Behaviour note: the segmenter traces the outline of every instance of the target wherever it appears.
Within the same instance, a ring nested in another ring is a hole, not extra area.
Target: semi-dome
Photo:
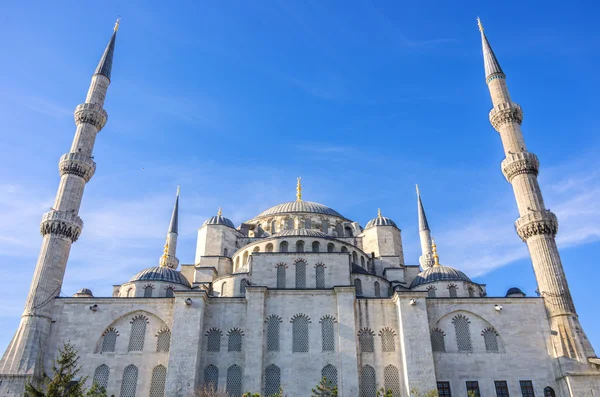
[[[296,201],[284,203],[274,206],[264,211],[254,218],[259,218],[289,213],[311,213],[327,215],[343,218],[346,219],[340,213],[324,205],[313,202],[300,200],[302,201]]]
[[[509,288],[506,294],[506,297],[525,297],[526,295],[520,288],[516,287]]]
[[[392,226],[397,228],[397,226],[394,221],[389,218],[385,217],[381,215],[381,211],[382,210],[378,209],[378,216],[367,223],[365,229],[375,226]]]
[[[437,265],[439,266],[434,266],[427,269],[418,274],[416,278],[412,282],[410,288],[413,288],[425,284],[440,281],[459,281],[472,282],[470,278],[464,273],[454,268],[447,266]]]
[[[73,296],[76,297],[93,297],[93,294],[91,290],[87,288],[82,288],[76,292]]]
[[[212,217],[204,222],[202,226],[209,225],[224,225],[232,228],[236,228],[235,227],[232,221],[227,218],[222,216],[223,215],[218,215]]]
[[[131,278],[129,282],[144,281],[160,281],[177,284],[183,285],[191,289],[191,285],[187,279],[178,271],[167,267],[161,266],[157,266],[155,267],[151,267],[141,271]]]
[[[290,230],[283,230],[279,232],[272,235],[271,237],[286,237],[295,236],[312,237],[316,237],[327,238],[331,239],[332,237],[320,231],[311,229],[294,229]]]

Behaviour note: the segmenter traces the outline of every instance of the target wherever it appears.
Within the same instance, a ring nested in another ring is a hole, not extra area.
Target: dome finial
[[[297,180],[297,186],[296,191],[297,189],[296,196],[296,201],[302,201],[302,192],[301,181],[301,177],[298,177]]]
[[[432,237],[432,252],[434,260],[434,266],[440,266],[438,253],[437,252],[437,247],[435,243],[435,241]]]
[[[479,17],[477,17],[478,29],[479,27],[480,32],[483,32],[484,30],[483,26]]]
[[[219,205],[217,216],[220,217],[222,216],[222,209]]]
[[[378,218],[382,218],[382,215],[381,210],[382,209],[378,208]]]

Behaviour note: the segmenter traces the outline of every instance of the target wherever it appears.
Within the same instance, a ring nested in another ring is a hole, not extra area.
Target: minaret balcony
[[[505,102],[499,104],[492,109],[489,114],[489,118],[490,122],[496,131],[500,131],[500,127],[505,124],[511,122],[516,122],[521,125],[523,118],[523,113],[521,108],[518,104],[511,102]]]
[[[68,238],[73,242],[77,240],[81,233],[83,226],[83,222],[79,216],[73,212],[60,211],[52,209],[43,215],[40,227],[40,233],[44,236],[49,234],[51,235]]]
[[[96,127],[99,132],[103,128],[107,121],[107,114],[105,110],[99,104],[89,103],[84,103],[77,106],[75,110],[74,115],[76,125],[80,125],[82,123],[86,123],[91,124]]]
[[[502,161],[501,166],[502,171],[508,182],[510,183],[515,176],[522,174],[533,174],[537,177],[539,170],[539,160],[535,154],[528,152],[520,152],[516,153],[509,153],[506,158]]]
[[[87,183],[91,179],[95,172],[96,168],[96,163],[90,158],[92,157],[79,153],[67,153],[62,155],[59,161],[59,171],[61,176],[65,174],[73,174],[83,178]]]
[[[515,223],[515,227],[517,232],[523,241],[525,241],[532,236],[541,235],[548,235],[554,237],[558,230],[558,221],[554,213],[548,210],[534,211],[533,210],[528,213],[520,217]]]

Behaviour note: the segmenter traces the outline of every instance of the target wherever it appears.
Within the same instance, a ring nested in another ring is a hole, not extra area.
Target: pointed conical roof
[[[478,23],[481,34],[483,55],[484,59],[484,65],[485,69],[486,79],[493,75],[500,75],[504,76],[503,71],[496,57],[486,36],[481,22],[478,17]]]
[[[171,219],[169,227],[168,233],[173,233],[178,234],[178,212],[179,192],[179,188],[178,186],[177,192],[176,199]]]
[[[421,199],[419,189],[417,184],[416,191],[417,189],[418,205],[418,213],[419,227],[419,231],[426,230],[430,230],[428,224],[428,223],[424,209]]]
[[[111,78],[111,72],[114,52],[116,36],[118,29],[120,20],[117,20],[117,23],[115,25],[114,31],[108,44],[106,48],[96,69],[95,74],[100,74],[106,77],[110,80]]]

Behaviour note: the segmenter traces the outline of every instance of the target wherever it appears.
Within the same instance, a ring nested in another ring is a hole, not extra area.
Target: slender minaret
[[[434,263],[432,248],[432,240],[431,233],[425,213],[421,198],[419,189],[417,184],[416,188],[418,203],[418,210],[419,232],[422,254],[419,258],[419,262],[423,270],[430,268]]]
[[[179,197],[180,187],[177,188],[176,198],[169,227],[166,238],[166,243],[164,247],[164,251],[161,257],[159,262],[160,266],[168,267],[174,270],[178,268],[179,262],[176,256],[176,252],[178,233],[178,215]]]
[[[96,137],[107,121],[107,114],[103,106],[110,81],[112,64],[119,21],[117,19],[112,36],[92,77],[85,103],[78,105],[74,113],[76,130],[70,151],[62,156],[59,161],[60,182],[54,203],[50,211],[43,215],[40,229],[43,239],[31,286],[19,327],[0,362],[0,377],[11,381],[0,383],[1,395],[19,393],[19,386],[28,378],[40,379],[43,374],[43,359],[48,337],[54,300],[60,293],[67,262],[72,243],[77,240],[84,224],[78,215],[85,185],[92,178],[96,167],[92,154]]]
[[[508,182],[512,184],[520,217],[515,224],[518,235],[527,243],[540,293],[544,300],[551,328],[554,352],[557,357],[567,357],[583,363],[588,361],[588,357],[594,357],[595,353],[580,324],[569,289],[555,239],[558,228],[557,217],[545,207],[541,191],[537,179],[539,164],[537,156],[527,150],[521,129],[523,114],[521,107],[511,100],[506,82],[506,77],[487,39],[479,18],[478,23],[482,41],[486,80],[494,107],[489,114],[490,122],[500,135],[506,156],[501,165],[502,171]]]

